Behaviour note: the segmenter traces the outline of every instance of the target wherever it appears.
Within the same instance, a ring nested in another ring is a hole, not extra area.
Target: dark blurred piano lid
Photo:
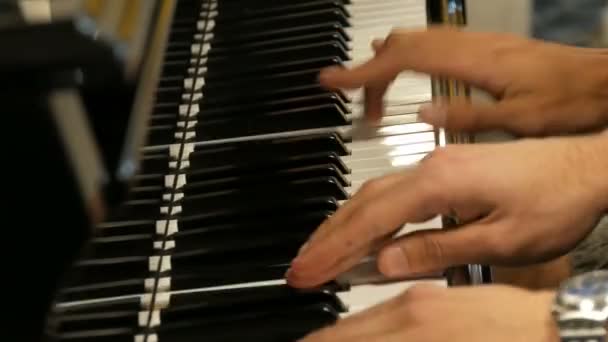
[[[104,10],[102,4],[107,1],[67,0],[52,0],[50,3],[51,9],[57,6],[63,9],[56,14],[51,10],[52,16],[48,18],[33,18],[28,15],[25,3],[20,4],[16,1],[12,1],[11,11],[18,9],[22,12],[21,20],[11,20],[3,23],[0,33],[0,39],[3,52],[0,56],[0,72],[31,72],[93,67],[101,70],[105,66],[122,70],[126,73],[132,71],[133,58],[129,59],[133,54],[130,44],[135,41],[129,34],[118,34],[129,30],[123,29],[120,23],[111,23],[106,17],[111,10]],[[118,19],[124,17],[118,13],[113,12]],[[94,7],[93,2],[101,4]],[[106,3],[115,1],[110,0]]]
[[[99,42],[106,42],[112,49],[121,62],[126,76],[130,79],[134,78],[142,65],[150,34],[154,24],[154,18],[157,7],[161,1],[151,0],[50,0],[50,10],[52,21],[57,22],[67,21],[72,23],[84,33],[89,35]]]
[[[147,137],[148,121],[152,111],[158,82],[161,72],[172,19],[177,0],[51,0],[51,15],[54,20],[66,20],[82,25],[94,22],[94,27],[87,30],[99,42],[105,42],[122,64],[126,79],[136,85],[134,98],[129,115],[128,125],[123,142],[123,149],[116,169],[110,170],[111,178],[120,188],[109,190],[119,195],[123,193],[140,166],[140,153]]]
[[[158,0],[154,16],[155,20],[151,27],[147,47],[141,65],[138,82],[124,143],[124,148],[118,164],[118,168],[113,176],[120,182],[128,186],[133,177],[137,173],[140,166],[142,150],[147,138],[149,119],[153,110],[156,92],[160,78],[167,45],[177,0]],[[152,0],[139,0],[143,2]]]
[[[51,79],[54,83],[58,72],[76,70],[86,74],[105,75],[117,70],[123,75],[125,80],[135,85],[134,96],[129,115],[127,131],[122,142],[123,147],[118,165],[115,169],[109,170],[112,186],[118,185],[118,191],[122,192],[139,168],[140,152],[145,142],[149,117],[152,111],[156,88],[160,74],[176,0],[50,0],[50,18],[27,18],[27,13],[21,13],[23,18],[17,18],[13,12],[26,9],[16,1],[3,2],[2,21],[0,25],[0,75],[16,76],[25,74],[40,75],[41,80]],[[103,82],[103,76],[94,78]]]

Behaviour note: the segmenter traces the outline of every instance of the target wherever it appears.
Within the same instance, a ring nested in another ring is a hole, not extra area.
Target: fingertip
[[[419,120],[428,124],[440,127],[444,127],[446,123],[447,119],[447,106],[440,104],[426,104],[421,106],[420,105],[418,116]]]
[[[320,70],[318,77],[320,84],[326,87],[337,87],[336,79],[339,74],[345,69],[340,66],[330,66]]]
[[[385,41],[382,39],[374,39],[371,44],[371,45],[375,52],[378,52],[384,45]]]
[[[378,268],[381,273],[385,276],[392,278],[399,277],[404,277],[409,275],[410,269],[409,262],[402,248],[398,246],[389,246],[381,251],[378,257]]]

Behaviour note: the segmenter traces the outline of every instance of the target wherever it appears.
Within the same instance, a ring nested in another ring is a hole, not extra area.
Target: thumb
[[[446,101],[439,101],[436,103],[424,105],[420,107],[419,114],[420,120],[432,125],[454,131],[475,131],[502,128],[508,127],[513,120],[525,107],[516,102],[512,101],[499,102],[492,104],[475,104],[462,100],[457,100],[448,104]]]
[[[488,245],[488,234],[491,228],[484,224],[473,224],[449,230],[438,230],[417,232],[398,239],[382,249],[378,257],[378,267],[381,273],[391,278],[415,276],[442,271],[450,267],[466,264],[485,263],[492,252]]]

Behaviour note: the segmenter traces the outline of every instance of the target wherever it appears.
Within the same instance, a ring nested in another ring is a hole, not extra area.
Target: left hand
[[[534,292],[503,286],[485,286],[473,288],[445,288],[422,285],[417,285],[391,300],[340,321],[335,325],[314,332],[298,342],[400,342],[404,341],[429,342],[520,342],[546,342],[559,341],[556,328],[551,316],[550,308],[554,296],[552,292]]]

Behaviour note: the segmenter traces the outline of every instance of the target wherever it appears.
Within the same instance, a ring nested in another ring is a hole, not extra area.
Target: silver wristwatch
[[[594,271],[573,277],[562,284],[557,293],[553,308],[553,314],[559,330],[561,341],[566,342],[608,342],[608,271]]]

